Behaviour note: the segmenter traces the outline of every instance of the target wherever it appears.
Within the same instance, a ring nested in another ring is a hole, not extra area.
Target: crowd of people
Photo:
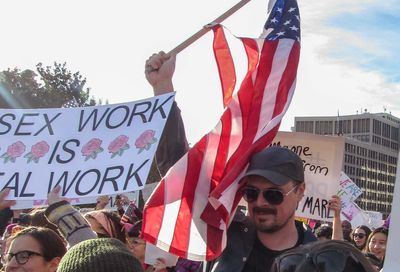
[[[304,194],[306,186],[302,159],[295,153],[283,147],[271,147],[260,151],[252,156],[243,179],[243,197],[247,203],[247,214],[238,211],[229,228],[227,235],[227,245],[221,256],[213,261],[202,263],[179,258],[175,266],[167,267],[164,259],[159,258],[151,265],[145,263],[146,243],[141,237],[142,221],[142,205],[130,201],[121,195],[117,201],[118,211],[109,211],[105,209],[109,197],[99,197],[92,211],[84,212],[73,206],[64,198],[60,196],[60,186],[55,187],[48,195],[48,207],[23,211],[13,211],[9,208],[16,203],[5,199],[10,189],[3,190],[0,194],[0,231],[2,235],[1,252],[2,271],[62,272],[109,271],[121,272],[128,271],[227,271],[231,272],[238,271],[379,271],[383,266],[388,235],[388,228],[383,227],[372,230],[365,226],[360,226],[353,229],[340,220],[340,199],[336,196],[332,196],[329,206],[334,212],[333,224],[323,224],[314,230],[295,219],[295,211]],[[179,109],[174,101],[149,175],[150,183],[159,180],[178,159],[189,149]],[[172,78],[175,66],[175,57],[161,52],[151,56],[146,63],[145,74],[156,96],[173,90]],[[128,204],[125,210],[123,204]]]

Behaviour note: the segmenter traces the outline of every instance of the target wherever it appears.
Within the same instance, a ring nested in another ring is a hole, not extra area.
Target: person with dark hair
[[[368,227],[364,225],[360,225],[353,230],[351,234],[352,243],[360,250],[363,250],[367,243],[367,239],[369,236],[371,232],[371,229]]]
[[[63,258],[62,258],[57,271],[60,272],[133,272],[142,272],[143,270],[141,265],[137,258],[134,257],[128,249],[125,244],[118,240],[113,238],[97,238],[83,241],[70,248]]]
[[[5,267],[5,272],[18,271],[43,272],[55,272],[61,259],[66,252],[66,241],[62,240],[53,230],[47,228],[37,227],[27,227],[10,237],[11,243],[7,251],[2,257],[2,262]]]
[[[274,262],[270,271],[271,272],[318,272],[322,271],[353,272],[374,272],[374,269],[370,263],[360,251],[346,241],[334,240],[326,240],[311,243],[289,250],[277,257]]]
[[[381,263],[379,267],[380,270],[383,266],[384,260],[386,252],[386,247],[389,231],[387,228],[383,227],[379,227],[372,231],[368,237],[366,244],[366,245],[363,251],[366,253],[373,253],[381,262]]]
[[[320,240],[328,240],[332,239],[332,231],[333,231],[332,227],[326,224],[324,224],[322,225],[316,229],[314,233],[316,237]]]
[[[351,223],[347,220],[343,220],[341,223],[343,234],[343,239],[347,241],[351,242],[351,236],[350,238],[352,231],[352,227]]]
[[[110,211],[104,210],[97,210],[89,212],[84,215],[85,218],[89,223],[93,231],[96,232],[99,238],[115,238],[119,240],[124,243],[126,242],[125,236],[122,230],[122,226],[120,223],[121,218],[115,213]]]
[[[36,208],[27,214],[30,218],[30,225],[32,226],[41,227],[45,227],[53,230],[54,231],[62,237],[63,237],[59,229],[56,225],[49,221],[45,215],[46,208]]]

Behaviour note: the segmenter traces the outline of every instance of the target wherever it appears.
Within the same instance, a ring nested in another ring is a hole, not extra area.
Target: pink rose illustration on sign
[[[19,157],[25,152],[26,148],[26,146],[20,141],[18,141],[7,147],[7,152],[3,154],[0,158],[4,159],[4,161],[2,162],[6,163],[9,161],[15,163],[17,157]]]
[[[122,156],[123,152],[131,147],[130,146],[128,143],[127,143],[129,139],[126,135],[120,135],[111,142],[108,147],[109,153],[112,153],[111,158],[113,158],[118,155],[121,156]]]
[[[89,160],[90,158],[95,159],[99,153],[103,152],[104,150],[101,146],[102,142],[103,141],[97,138],[93,138],[83,146],[81,150],[82,156],[86,157],[85,158],[85,161]]]
[[[136,139],[135,144],[136,148],[140,149],[139,150],[138,154],[139,154],[144,150],[149,150],[152,144],[156,143],[157,142],[157,138],[154,137],[155,133],[155,131],[153,130],[146,130]]]
[[[32,161],[34,161],[36,163],[38,163],[40,158],[45,156],[48,151],[49,151],[50,147],[46,141],[40,141],[31,147],[31,151],[24,156],[24,158],[28,158],[27,163],[29,163]]]

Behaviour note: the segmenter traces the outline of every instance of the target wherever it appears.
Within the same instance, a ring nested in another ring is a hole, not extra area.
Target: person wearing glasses
[[[1,260],[6,272],[19,271],[28,272],[55,272],[61,259],[66,252],[66,241],[62,240],[62,238],[51,229],[40,227],[28,227],[11,236],[11,243],[5,254],[3,255]]]
[[[286,148],[275,146],[265,149],[253,155],[245,174],[241,182],[245,183],[243,190],[243,198],[248,202],[248,216],[234,219],[228,230],[227,239],[227,245],[221,256],[217,260],[207,263],[204,271],[249,271],[253,272],[262,271],[269,271],[275,258],[287,250],[318,240],[311,231],[302,223],[295,220],[295,212],[298,204],[304,195],[305,188],[303,162],[297,154]]]
[[[351,235],[352,242],[359,250],[363,250],[365,247],[367,240],[367,239],[371,232],[371,230],[368,226],[362,225],[360,225],[354,229]]]

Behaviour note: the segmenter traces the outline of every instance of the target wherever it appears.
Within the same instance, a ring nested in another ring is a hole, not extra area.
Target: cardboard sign
[[[296,212],[296,216],[312,219],[327,221],[332,221],[333,216],[333,212],[328,209],[328,202],[332,195],[337,193],[339,186],[339,178],[342,168],[344,153],[344,137],[322,136],[305,133],[278,132],[277,136],[273,141],[271,145],[276,145],[288,148],[300,156],[303,161],[304,165],[306,188],[305,195],[299,205]]]
[[[27,200],[46,199],[49,191],[57,185],[61,185],[62,189],[61,195],[70,198],[79,198],[102,195],[109,195],[142,189],[144,185],[167,118],[174,100],[175,93],[169,93],[164,95],[129,103],[93,107],[58,109],[32,109],[0,110],[0,190],[11,188],[9,199]]]

